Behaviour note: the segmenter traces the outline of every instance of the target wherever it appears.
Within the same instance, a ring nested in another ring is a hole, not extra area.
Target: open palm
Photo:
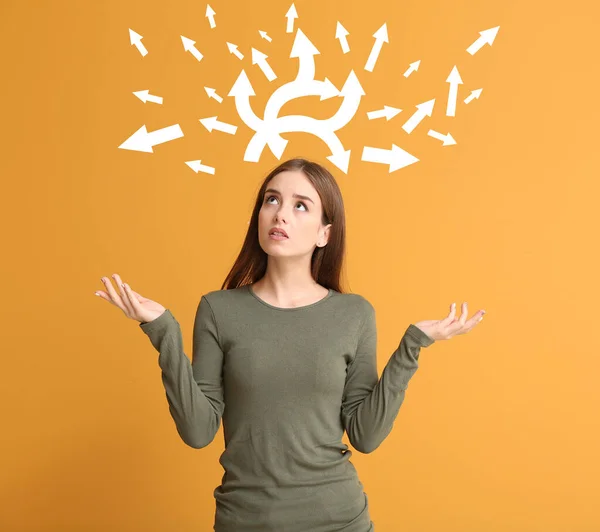
[[[150,299],[143,296],[135,291],[127,284],[122,282],[117,273],[112,275],[119,289],[117,292],[108,278],[102,278],[106,288],[106,292],[97,290],[96,294],[122,310],[128,318],[136,320],[145,323],[152,321],[164,313],[165,307],[158,303]]]

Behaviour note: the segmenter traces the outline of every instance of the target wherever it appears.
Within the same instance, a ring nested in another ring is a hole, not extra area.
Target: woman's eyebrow
[[[293,193],[293,197],[304,199],[309,201],[314,204],[314,201],[309,197],[304,195],[294,194]],[[270,188],[264,191],[266,192],[264,193],[273,192],[280,195],[282,194],[278,191],[278,190]]]

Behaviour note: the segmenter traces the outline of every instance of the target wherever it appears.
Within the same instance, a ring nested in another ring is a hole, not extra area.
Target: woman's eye
[[[274,198],[277,199],[275,196],[270,196],[266,198],[265,202],[267,202],[268,203],[270,199]],[[296,203],[299,204],[303,205],[305,209],[307,209],[306,204],[305,206],[304,202],[300,202]]]

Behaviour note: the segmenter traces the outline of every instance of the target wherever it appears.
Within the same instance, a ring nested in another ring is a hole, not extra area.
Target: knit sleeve
[[[376,350],[377,344],[376,314],[374,307],[367,301],[363,323],[359,334],[355,356],[348,366],[342,403],[342,420],[350,442],[355,449],[363,453],[369,453],[375,450],[390,433],[403,401],[409,381],[418,368],[418,360],[421,348],[430,346],[434,341],[416,326],[410,323],[397,348],[391,356],[380,377],[378,379]]]
[[[202,296],[196,312],[193,333],[192,363],[184,352],[182,334],[179,324],[168,308],[156,319],[138,325],[149,338],[155,349],[159,352],[158,363],[162,371],[162,379],[170,412],[180,436],[185,443],[194,448],[203,448],[212,442],[219,428],[224,408],[224,397],[222,380],[223,353],[221,348],[217,325],[212,309],[206,298]]]

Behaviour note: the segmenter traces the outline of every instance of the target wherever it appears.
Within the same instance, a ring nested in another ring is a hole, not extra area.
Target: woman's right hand
[[[124,284],[116,273],[112,275],[119,289],[117,294],[109,278],[103,277],[102,280],[106,288],[106,292],[101,291],[97,291],[96,294],[121,309],[128,318],[136,320],[142,323],[146,323],[152,321],[162,315],[166,309],[158,303],[144,297],[131,289],[128,284]]]

